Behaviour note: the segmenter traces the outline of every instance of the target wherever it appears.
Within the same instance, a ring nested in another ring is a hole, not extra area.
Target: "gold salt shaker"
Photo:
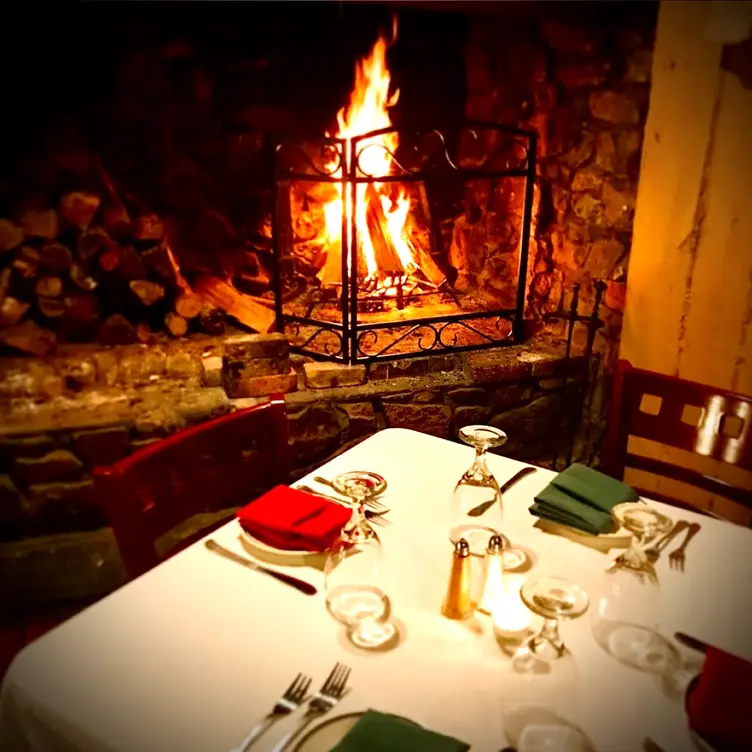
[[[468,618],[473,614],[475,606],[472,600],[471,561],[469,545],[465,539],[461,538],[455,545],[447,593],[441,611],[442,615],[449,619],[460,620]]]

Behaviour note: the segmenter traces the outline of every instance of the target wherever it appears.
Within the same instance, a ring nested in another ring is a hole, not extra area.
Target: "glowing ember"
[[[393,189],[394,184],[379,183],[371,185],[359,184],[354,188],[357,192],[355,223],[357,229],[358,249],[364,263],[366,281],[375,280],[375,284],[366,284],[369,289],[380,288],[386,295],[396,295],[395,282],[400,284],[419,268],[413,248],[405,230],[411,202],[402,186]],[[367,56],[355,65],[355,85],[348,105],[337,113],[338,130],[336,137],[348,140],[368,132],[392,126],[388,111],[398,100],[399,89],[390,96],[391,77],[386,62],[386,50],[396,39],[397,27],[395,18],[391,42],[380,36]],[[318,276],[323,284],[340,283],[342,218],[343,204],[347,215],[348,246],[352,247],[352,194],[348,193],[343,203],[340,184],[334,184],[338,195],[324,206],[328,252],[326,262]],[[385,177],[392,173],[392,157],[398,146],[397,133],[388,133],[358,142],[360,171],[370,177]],[[374,207],[373,201],[378,201],[380,206]],[[333,175],[342,175],[340,170]]]

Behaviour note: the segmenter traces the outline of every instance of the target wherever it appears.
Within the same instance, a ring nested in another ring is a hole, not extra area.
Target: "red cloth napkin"
[[[752,751],[752,664],[709,645],[706,651],[706,656],[701,675],[687,697],[686,707],[690,728],[720,751]]]
[[[326,550],[336,541],[345,523],[350,519],[351,509],[325,499],[287,486],[278,485],[237,512],[237,517],[242,527],[251,535],[267,545],[284,550],[301,550],[317,552]]]

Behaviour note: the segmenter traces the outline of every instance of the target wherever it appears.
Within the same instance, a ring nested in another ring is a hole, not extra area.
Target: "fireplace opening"
[[[383,33],[355,67],[355,83],[348,102],[337,114],[337,131],[318,141],[274,140],[270,144],[275,190],[270,236],[276,255],[276,310],[278,327],[289,334],[293,347],[308,354],[353,362],[408,356],[417,353],[471,349],[520,341],[522,333],[528,249],[533,211],[536,134],[510,125],[479,122],[420,127],[394,126],[389,113],[399,99],[400,90],[392,87],[386,52],[397,39],[397,20],[395,16],[390,40]],[[508,204],[516,189],[519,199],[516,213]]]

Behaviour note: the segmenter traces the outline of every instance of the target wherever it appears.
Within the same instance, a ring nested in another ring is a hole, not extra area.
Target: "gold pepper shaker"
[[[471,587],[471,561],[469,545],[465,539],[461,538],[455,545],[449,583],[446,596],[441,611],[443,616],[450,619],[461,620],[470,617],[473,613],[475,606],[472,600]]]

